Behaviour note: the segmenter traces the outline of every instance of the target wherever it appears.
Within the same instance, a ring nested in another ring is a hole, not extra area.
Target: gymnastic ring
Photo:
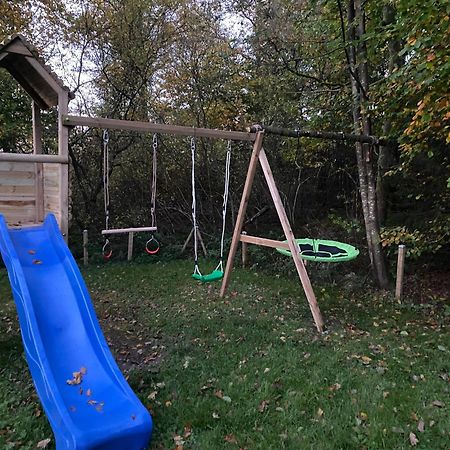
[[[146,243],[145,247],[145,251],[150,255],[154,255],[158,253],[160,249],[160,245],[156,238],[153,235]],[[152,249],[149,248],[149,244],[152,242],[155,242],[156,244],[156,248]]]
[[[107,239],[102,249],[102,253],[104,261],[109,261],[113,253],[109,240]],[[108,246],[110,247],[108,252],[107,250]]]

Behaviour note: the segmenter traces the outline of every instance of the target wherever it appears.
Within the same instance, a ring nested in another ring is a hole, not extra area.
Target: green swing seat
[[[223,278],[224,274],[225,273],[221,270],[215,270],[209,274],[205,275],[201,275],[197,273],[192,273],[192,278],[202,282],[210,282],[219,280]]]

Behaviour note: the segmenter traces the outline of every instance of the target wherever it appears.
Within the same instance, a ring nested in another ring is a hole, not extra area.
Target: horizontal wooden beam
[[[49,163],[68,164],[68,157],[66,156],[40,154],[9,153],[0,152],[0,162],[16,162],[39,163]]]
[[[232,131],[213,129],[191,127],[144,122],[112,119],[84,117],[80,116],[66,115],[64,118],[64,125],[69,126],[80,126],[105,129],[115,129],[142,132],[147,132],[187,136],[246,141],[254,141],[256,138],[256,134],[247,132]]]
[[[386,145],[389,141],[386,139],[371,135],[362,135],[339,132],[330,132],[296,129],[295,130],[277,127],[256,124],[251,127],[250,131],[255,132],[264,130],[266,134],[270,134],[296,138],[305,137],[329,140],[342,141],[357,142],[366,143],[374,145]]]
[[[132,228],[114,229],[102,230],[102,235],[119,234],[129,233],[133,232],[152,232],[157,231],[157,227],[138,227],[136,228]]]
[[[240,234],[240,241],[245,243],[263,246],[274,248],[278,248],[285,249],[289,250],[289,246],[287,242],[284,242],[265,238],[252,236],[244,234]]]

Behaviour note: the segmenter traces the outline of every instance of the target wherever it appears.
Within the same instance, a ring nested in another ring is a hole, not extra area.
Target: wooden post
[[[310,309],[312,314],[318,331],[322,333],[324,324],[322,316],[308,275],[303,262],[299,254],[299,250],[293,233],[284,207],[278,190],[276,186],[270,166],[263,148],[260,149],[259,159],[276,209],[286,238],[302,285],[309,304]]]
[[[130,261],[132,260],[133,254],[133,248],[134,236],[134,232],[129,232],[128,237],[128,249],[127,260]]]
[[[220,297],[224,296],[230,280],[230,278],[234,263],[234,259],[239,245],[241,233],[245,218],[245,215],[248,204],[252,186],[259,158],[259,154],[262,148],[264,132],[258,132],[253,147],[253,149],[249,165],[240,205],[231,243],[224,275],[222,282],[220,293]]]
[[[83,262],[85,266],[88,265],[88,230],[84,229],[86,230],[83,230]]]
[[[66,242],[68,241],[69,211],[69,164],[59,164],[59,198],[60,228]],[[67,115],[68,109],[68,104],[69,100],[67,91],[60,91],[58,98],[58,154],[63,157],[68,158],[68,147],[69,129],[64,122],[64,116]]]
[[[44,219],[45,208],[44,203],[44,186],[43,163],[35,163],[35,223],[41,223]],[[42,131],[41,112],[39,107],[33,100],[32,105],[32,113],[33,135],[33,152],[35,155],[42,154]]]
[[[242,240],[241,244],[242,258],[242,267],[245,268],[247,267],[248,263],[248,246],[247,242],[243,242]],[[244,235],[248,234],[244,231],[242,231],[242,234]]]
[[[405,259],[406,249],[405,245],[401,244],[398,248],[397,270],[396,281],[396,285],[395,296],[400,303],[402,295],[403,290],[404,268],[404,263]]]

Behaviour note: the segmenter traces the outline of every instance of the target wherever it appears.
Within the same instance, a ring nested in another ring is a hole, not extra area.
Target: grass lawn
[[[330,331],[320,336],[315,332],[309,309],[296,279],[255,271],[236,269],[229,295],[224,300],[218,297],[219,284],[201,285],[190,279],[192,264],[186,260],[148,264],[114,264],[90,267],[83,272],[103,329],[115,356],[134,390],[153,414],[155,429],[151,449],[404,449],[450,449],[450,306],[446,298],[431,298],[424,304],[407,298],[400,306],[388,295],[375,294],[365,287],[347,289],[315,283],[315,290]],[[6,273],[3,269],[0,274],[0,449],[34,449],[41,440],[53,437],[33,388],[24,357],[18,324]],[[46,449],[53,448],[53,439]]]

